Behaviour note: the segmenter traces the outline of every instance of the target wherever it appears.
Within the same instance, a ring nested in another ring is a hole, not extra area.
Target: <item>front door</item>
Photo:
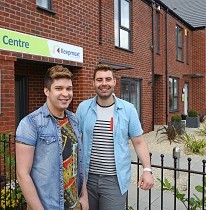
[[[27,89],[28,87],[27,82],[27,78],[25,76],[21,76],[17,75],[15,77],[15,123],[16,127],[17,127],[21,119],[28,114],[28,96]]]

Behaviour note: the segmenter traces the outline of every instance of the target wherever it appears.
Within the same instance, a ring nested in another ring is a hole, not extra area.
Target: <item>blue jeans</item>
[[[122,195],[120,191],[119,185],[118,182],[117,177],[115,174],[114,176],[108,175],[103,175],[89,174],[87,185],[88,192],[89,198],[89,209],[92,210],[124,210],[126,201],[127,192]]]

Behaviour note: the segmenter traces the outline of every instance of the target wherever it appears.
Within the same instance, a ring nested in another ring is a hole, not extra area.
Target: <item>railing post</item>
[[[179,169],[180,164],[179,166],[180,160],[180,148],[176,146],[176,147],[173,148],[173,157],[176,162],[176,167],[174,168],[178,169]],[[179,178],[179,173],[180,175],[179,171],[176,171],[176,178]]]

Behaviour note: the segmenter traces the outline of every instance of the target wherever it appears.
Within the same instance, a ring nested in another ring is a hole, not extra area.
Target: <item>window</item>
[[[169,78],[169,107],[170,111],[174,111],[178,109],[178,79],[176,78]]]
[[[181,27],[177,26],[176,27],[176,59],[180,61],[183,61],[183,29]]]
[[[186,38],[186,63],[189,64],[189,57],[188,59],[189,53],[188,55],[189,51],[189,32],[186,30],[185,34]]]
[[[51,0],[36,0],[36,4],[41,7],[46,9],[51,10]]]
[[[156,13],[156,52],[159,53],[160,53],[160,13],[158,10]]]
[[[141,90],[141,80],[129,79],[130,78],[125,78],[121,80],[121,98],[131,103],[136,107],[139,117],[140,119],[141,117],[141,109],[140,104],[141,106]]]
[[[131,50],[131,4],[130,0],[114,0],[114,4],[115,30],[115,46],[129,50]]]

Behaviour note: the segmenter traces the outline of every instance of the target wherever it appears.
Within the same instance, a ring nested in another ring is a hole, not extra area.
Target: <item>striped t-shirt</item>
[[[90,173],[97,174],[112,175],[116,175],[116,170],[114,154],[113,130],[114,126],[113,127],[113,122],[114,104],[108,107],[103,107],[97,104],[97,120],[94,128],[93,135],[93,141],[91,154],[90,161]]]

